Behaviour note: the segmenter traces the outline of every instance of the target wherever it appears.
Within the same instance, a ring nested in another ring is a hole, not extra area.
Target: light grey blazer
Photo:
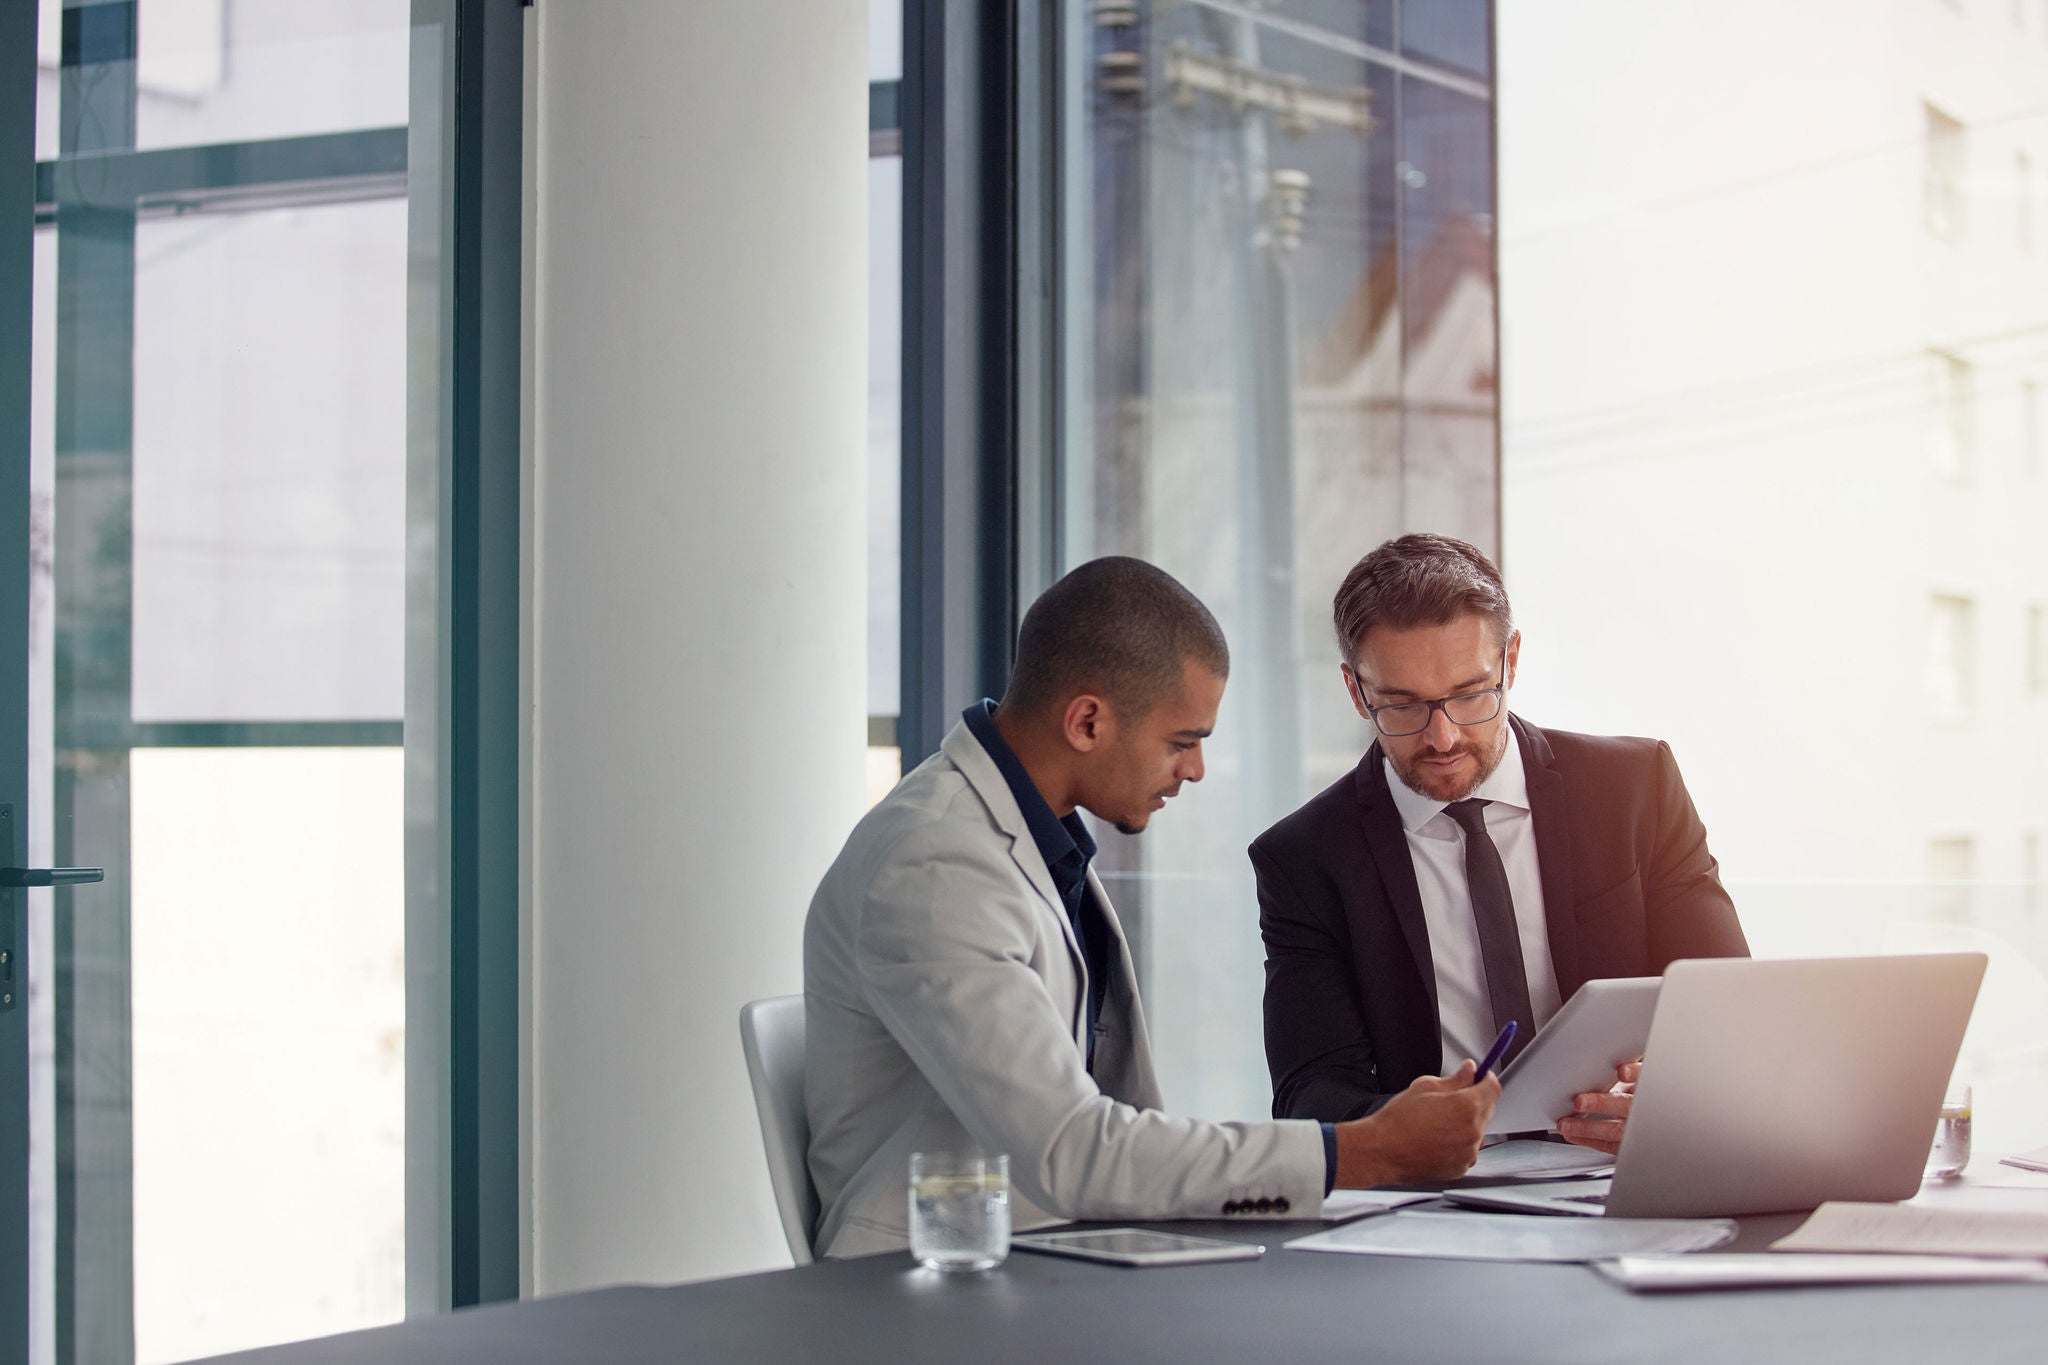
[[[1319,1126],[1308,1121],[1227,1123],[1168,1117],[1161,1105],[1128,946],[1092,869],[1088,881],[1115,935],[1116,968],[1098,1019],[1094,1076],[1085,1067],[1085,966],[1049,872],[1001,771],[963,723],[856,827],[813,898],[805,927],[806,1103],[811,1131],[809,1164],[823,1212],[813,1241],[823,1256],[846,1257],[907,1247],[907,1162],[913,1151],[981,1150],[1010,1155],[1013,1224],[1020,1230],[1062,1220],[1317,1216],[1327,1163]]]

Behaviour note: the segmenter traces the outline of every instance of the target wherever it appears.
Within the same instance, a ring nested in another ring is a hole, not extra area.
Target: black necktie
[[[1479,942],[1496,1032],[1512,1019],[1518,1023],[1517,1034],[1502,1063],[1516,1057],[1534,1035],[1533,1013],[1511,894],[1501,857],[1486,828],[1484,813],[1488,801],[1471,799],[1450,803],[1445,810],[1464,830],[1464,859],[1471,904]]]

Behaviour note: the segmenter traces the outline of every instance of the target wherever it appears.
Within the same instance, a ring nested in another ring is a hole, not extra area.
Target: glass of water
[[[909,1160],[909,1227],[912,1256],[922,1265],[941,1271],[962,1272],[987,1270],[1001,1264],[1009,1250],[1011,1228],[1007,1155],[914,1153]]]
[[[1952,1178],[1960,1175],[1968,1164],[1971,1151],[1973,1113],[1971,1086],[1966,1085],[1950,1086],[1944,1098],[1925,1174],[1929,1178]]]

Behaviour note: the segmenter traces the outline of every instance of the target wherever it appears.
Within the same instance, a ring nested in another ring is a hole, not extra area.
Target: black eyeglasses
[[[1405,702],[1376,706],[1364,700],[1363,684],[1354,670],[1353,680],[1358,689],[1359,700],[1381,735],[1392,738],[1413,735],[1427,729],[1434,712],[1441,709],[1452,723],[1462,727],[1477,725],[1493,720],[1501,711],[1505,689],[1505,648],[1501,660],[1501,682],[1493,687],[1434,700]]]

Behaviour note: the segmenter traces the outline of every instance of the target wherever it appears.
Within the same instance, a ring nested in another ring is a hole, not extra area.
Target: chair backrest
[[[804,1093],[805,1007],[801,994],[754,1000],[743,1007],[740,1017],[741,1040],[759,1116],[771,1182],[785,1236],[797,1266],[814,1261],[811,1239],[820,1208],[807,1163],[809,1132]]]

